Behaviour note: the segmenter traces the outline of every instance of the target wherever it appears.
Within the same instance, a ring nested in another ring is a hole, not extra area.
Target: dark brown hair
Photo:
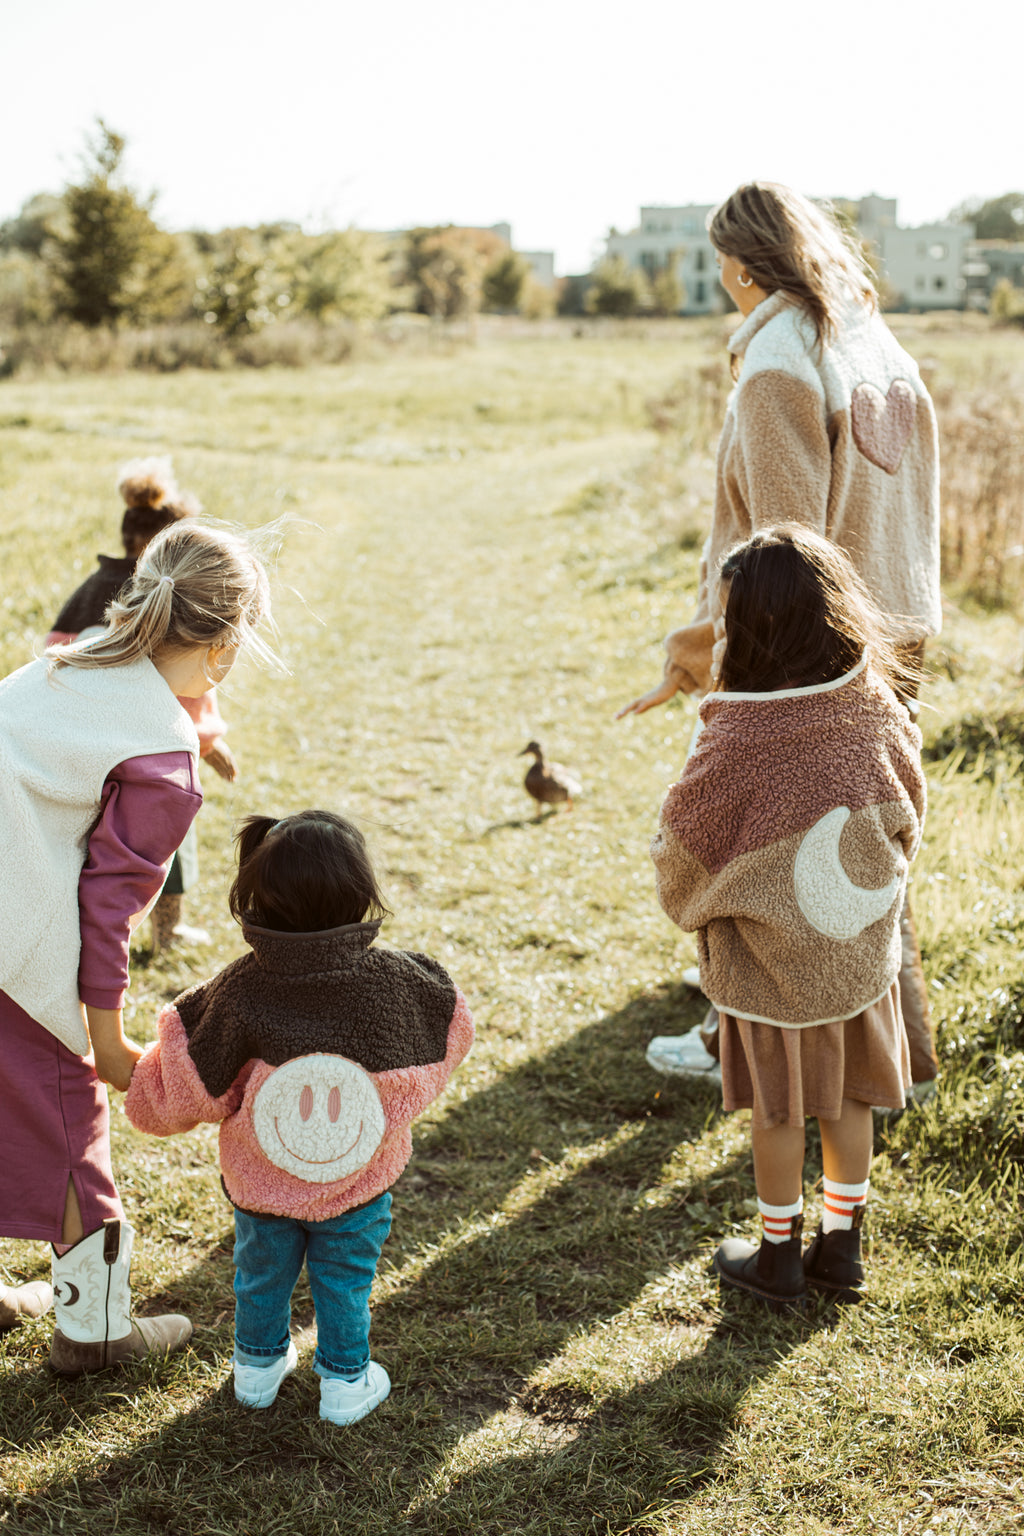
[[[281,819],[254,815],[245,819],[236,837],[239,867],[229,894],[230,911],[238,921],[290,933],[317,932],[391,914],[381,897],[363,835],[351,822],[333,812],[311,809]]]
[[[853,669],[864,654],[901,698],[914,694],[920,681],[920,668],[910,654],[917,637],[880,613],[844,550],[800,524],[787,524],[763,530],[729,553],[721,566],[720,581],[729,584],[725,612],[726,643],[717,685],[721,691],[761,693],[830,683]]]
[[[771,182],[751,182],[740,187],[712,213],[707,226],[714,249],[739,260],[755,283],[769,294],[781,290],[804,309],[814,326],[819,346],[834,340],[844,308],[853,298],[871,309],[878,308],[874,280],[863,253],[831,214],[789,187]]]

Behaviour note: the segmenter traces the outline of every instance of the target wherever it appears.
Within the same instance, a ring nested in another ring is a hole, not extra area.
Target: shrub
[[[594,271],[592,283],[585,294],[584,307],[587,313],[616,316],[631,316],[641,310],[650,308],[651,300],[650,288],[645,274],[639,269],[630,267],[623,257],[617,255],[604,259]]]

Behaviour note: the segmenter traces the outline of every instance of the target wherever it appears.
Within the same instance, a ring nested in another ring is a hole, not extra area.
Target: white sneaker
[[[339,1379],[321,1379],[319,1417],[339,1426],[357,1422],[369,1414],[388,1397],[391,1387],[390,1378],[382,1366],[371,1360],[363,1376],[351,1382]]]
[[[656,1070],[667,1074],[700,1078],[721,1084],[721,1065],[706,1049],[701,1038],[701,1026],[697,1025],[683,1036],[660,1036],[653,1038],[647,1049],[646,1058],[649,1065]]]
[[[297,1350],[294,1342],[290,1342],[287,1354],[274,1360],[265,1368],[234,1362],[234,1387],[236,1400],[247,1407],[262,1408],[270,1406],[275,1400],[282,1381],[296,1370],[298,1362]]]
[[[685,968],[682,974],[682,980],[684,984],[698,991],[701,991],[701,979],[699,967],[695,965]]]
[[[211,936],[207,930],[184,923],[178,923],[172,930],[173,938],[182,944],[196,946],[209,946],[212,942]]]

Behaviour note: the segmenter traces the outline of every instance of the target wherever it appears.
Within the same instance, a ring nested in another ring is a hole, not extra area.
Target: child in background
[[[157,535],[140,558],[131,583],[109,607],[109,628],[92,640],[54,649],[0,682],[0,1029],[0,1235],[52,1242],[56,1324],[49,1363],[60,1374],[75,1375],[147,1353],[178,1350],[192,1334],[188,1319],[175,1315],[132,1322],[129,1279],[133,1231],[126,1221],[111,1169],[108,1102],[103,1083],[125,1090],[141,1050],[122,1033],[130,930],[162,888],[168,863],[201,804],[196,731],[178,698],[197,698],[228,674],[242,645],[267,654],[254,632],[270,611],[266,573],[242,540],[187,519]],[[39,1309],[39,1282],[34,1293],[5,1295],[5,1313]]]
[[[908,1046],[899,1008],[900,918],[908,870],[919,843],[925,803],[919,732],[893,689],[911,681],[888,627],[843,551],[807,529],[792,525],[762,531],[728,555],[720,571],[726,630],[717,686],[700,707],[702,730],[695,752],[666,798],[652,850],[661,905],[682,929],[697,932],[702,988],[720,1012],[724,1108],[751,1108],[755,1180],[764,1230],[760,1246],[729,1238],[714,1256],[721,1282],[778,1306],[804,1306],[807,1286],[849,1301],[862,1288],[861,1236],[873,1142],[871,1105],[903,1108],[910,1080]],[[801,1256],[804,1121],[818,1118],[824,1170],[824,1215],[815,1239]]]
[[[132,577],[137,562],[149,541],[161,530],[184,518],[197,516],[203,510],[194,496],[179,491],[169,457],[152,457],[129,461],[120,471],[117,488],[125,507],[121,528],[124,557],[97,556],[99,566],[65,602],[44,645],[67,644],[102,629],[109,604]],[[150,915],[154,954],[178,942],[209,943],[209,934],[181,922],[182,896],[198,877],[198,847],[194,824],[173,858],[165,884]],[[200,744],[200,756],[224,779],[232,783],[237,777],[237,765],[223,738],[227,728],[218,709],[215,688],[196,699],[184,698],[180,701],[195,724]]]
[[[321,1378],[320,1417],[336,1424],[352,1424],[373,1410],[391,1391],[387,1372],[369,1357],[369,1295],[383,1241],[390,1230],[391,1188],[411,1154],[411,1123],[439,1095],[472,1043],[473,1025],[465,1000],[441,966],[422,954],[383,950],[373,944],[386,914],[363,838],[354,825],[329,811],[309,810],[281,819],[249,816],[238,837],[239,866],[229,903],[251,950],[212,979],[188,990],[160,1014],[157,1042],[146,1050],[136,1068],[124,1107],[135,1126],[158,1136],[184,1131],[201,1122],[219,1123],[223,1187],[236,1210],[234,1394],[246,1407],[267,1408],[298,1361],[290,1333],[290,1297],[306,1261],[319,1335],[313,1368]]]

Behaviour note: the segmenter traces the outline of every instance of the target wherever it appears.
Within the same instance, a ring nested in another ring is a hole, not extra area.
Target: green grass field
[[[214,1129],[162,1142],[134,1133],[114,1103],[115,1167],[137,1239],[138,1310],[185,1309],[197,1323],[193,1347],[174,1359],[68,1383],[48,1373],[49,1318],[0,1340],[0,1528],[20,1533],[422,1533],[811,1536],[834,1532],[940,1536],[1024,1530],[1024,1356],[1021,1176],[1024,1136],[1021,637],[1015,617],[950,607],[923,713],[932,807],[914,889],[945,1070],[935,1102],[878,1127],[868,1243],[870,1296],[857,1310],[778,1319],[718,1293],[708,1262],[722,1236],[756,1230],[746,1116],[724,1116],[713,1088],[655,1076],[642,1057],[651,1035],[689,1029],[701,1007],[676,978],[694,952],[657,908],[647,850],[663,791],[682,766],[696,711],[692,701],[615,724],[614,710],[657,678],[663,633],[689,613],[697,568],[692,529],[707,518],[708,444],[656,441],[643,404],[718,359],[722,337],[708,325],[482,338],[479,345],[373,356],[341,369],[12,381],[0,384],[0,668],[22,665],[98,552],[117,552],[116,468],[131,454],[166,451],[212,515],[253,526],[288,517],[275,587],[284,677],[242,665],[222,697],[242,775],[234,787],[206,774],[201,883],[186,899],[186,919],[210,928],[215,944],[154,962],[143,942],[135,953],[128,1028],[148,1040],[160,1005],[242,949],[226,905],[235,819],[322,804],[357,817],[375,849],[393,911],[388,940],[437,954],[474,1006],[479,1042],[445,1098],[420,1122],[375,1290],[373,1347],[395,1382],[388,1404],[348,1431],[318,1422],[311,1299],[302,1284],[293,1311],[302,1365],[269,1411],[243,1411],[232,1399],[232,1214],[220,1191]],[[531,736],[581,774],[585,792],[575,811],[534,820],[517,754]],[[982,378],[978,339],[907,331],[950,377]],[[9,1280],[48,1274],[43,1246],[0,1241],[0,1272]],[[807,1222],[817,1221],[820,1163],[809,1136]],[[999,337],[998,367],[1021,367],[1024,340]]]

